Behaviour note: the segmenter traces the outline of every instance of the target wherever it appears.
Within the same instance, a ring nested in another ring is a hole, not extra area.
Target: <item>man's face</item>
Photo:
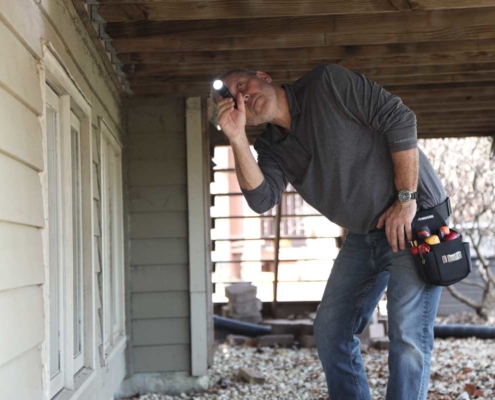
[[[224,82],[233,96],[236,98],[239,91],[242,95],[245,103],[247,124],[255,125],[271,121],[275,117],[277,108],[277,100],[276,89],[271,83],[271,78],[263,72],[258,71],[255,76],[251,76],[243,74],[234,74],[226,77]]]

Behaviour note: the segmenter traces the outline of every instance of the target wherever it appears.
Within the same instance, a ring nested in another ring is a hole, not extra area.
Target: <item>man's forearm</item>
[[[264,177],[259,167],[250,150],[248,141],[246,135],[242,135],[234,140],[230,141],[234,156],[236,173],[239,184],[242,189],[249,190],[255,189],[260,186],[264,179]]]
[[[412,149],[391,153],[394,167],[394,177],[395,185],[397,190],[406,189],[416,192],[418,183],[419,157],[418,148],[414,148]]]

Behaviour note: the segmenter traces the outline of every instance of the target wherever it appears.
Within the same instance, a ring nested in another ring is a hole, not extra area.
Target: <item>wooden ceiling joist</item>
[[[223,24],[213,21],[182,22],[168,28],[167,32],[148,36],[136,36],[125,39],[116,39],[111,43],[118,52],[148,52],[173,51],[210,51],[317,47],[333,45],[354,45],[455,40],[471,40],[495,38],[495,9],[479,9],[409,13],[403,14],[326,16],[295,18],[278,18],[261,21],[249,19],[234,21],[227,21]]]
[[[418,116],[418,137],[429,137],[494,135],[495,129],[495,0],[247,0],[243,1],[221,0],[99,0],[94,7],[105,22],[105,32],[112,39],[111,44],[135,95],[208,96],[213,78],[229,70],[242,67],[267,72],[277,84],[292,83],[320,64],[336,63],[365,75],[402,99]],[[253,141],[263,127],[248,128],[249,141]],[[214,141],[223,141],[222,133],[215,133]]]
[[[331,46],[287,49],[283,48],[266,50],[224,51],[168,51],[164,47],[158,52],[120,52],[119,59],[125,64],[167,64],[171,65],[184,64],[199,64],[232,65],[246,62],[246,60],[270,62],[296,60],[320,60],[360,58],[370,61],[378,58],[378,63],[370,66],[381,66],[385,63],[396,65],[436,64],[470,62],[488,62],[494,60],[495,48],[495,39],[482,39],[478,40],[440,41],[426,42],[370,45],[340,46]]]
[[[489,0],[352,0],[345,1],[339,0],[270,0],[269,2],[261,0],[236,1],[228,0],[218,0],[212,1],[194,0],[99,0],[100,6],[99,12],[106,20],[119,22],[132,20],[155,21],[194,20],[243,19],[250,18],[254,19],[270,17],[290,17],[318,15],[386,13],[408,12],[424,10],[460,9],[479,7],[493,6],[493,1]]]
[[[384,66],[376,68],[353,68],[353,70],[362,74],[371,79],[379,81],[381,78],[382,82],[388,79],[407,78],[412,78],[426,76],[445,75],[445,78],[441,78],[440,82],[449,81],[452,75],[462,76],[462,74],[471,75],[480,75],[477,77],[467,77],[465,81],[487,80],[482,78],[482,73],[488,74],[488,78],[494,78],[491,74],[495,73],[495,62],[490,63],[462,64],[408,66],[392,67]],[[210,84],[217,74],[198,75],[188,71],[173,70],[169,71],[161,70],[161,74],[154,76],[151,68],[140,74],[138,69],[127,66],[125,68],[128,72],[131,80],[140,81],[143,83],[153,81],[157,83],[188,83],[192,80],[196,83]],[[293,68],[289,71],[281,70],[272,70],[272,66],[257,68],[269,74],[273,80],[283,82],[292,82],[298,79],[318,64],[318,62],[313,65],[305,66],[299,71]],[[225,68],[217,71],[226,71],[230,68]],[[452,78],[451,82],[459,81]],[[345,62],[340,64],[345,66]]]

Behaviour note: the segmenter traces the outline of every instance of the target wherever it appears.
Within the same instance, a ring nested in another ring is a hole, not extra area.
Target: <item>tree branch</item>
[[[475,302],[475,301],[459,292],[454,286],[447,286],[448,291],[450,292],[453,297],[471,307],[477,310],[483,306],[479,303]]]
[[[482,289],[485,289],[486,287],[487,286],[482,284],[482,283],[471,280],[464,279],[458,283],[466,284],[465,285],[478,287]]]

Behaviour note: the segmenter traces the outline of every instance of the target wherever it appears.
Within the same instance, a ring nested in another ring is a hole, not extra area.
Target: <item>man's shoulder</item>
[[[298,80],[293,84],[294,89],[297,93],[306,88],[313,87],[317,89],[322,88],[331,80],[337,79],[337,80],[341,79],[348,74],[349,70],[342,66],[338,64],[330,63],[332,64],[324,64],[320,65],[304,75]]]

